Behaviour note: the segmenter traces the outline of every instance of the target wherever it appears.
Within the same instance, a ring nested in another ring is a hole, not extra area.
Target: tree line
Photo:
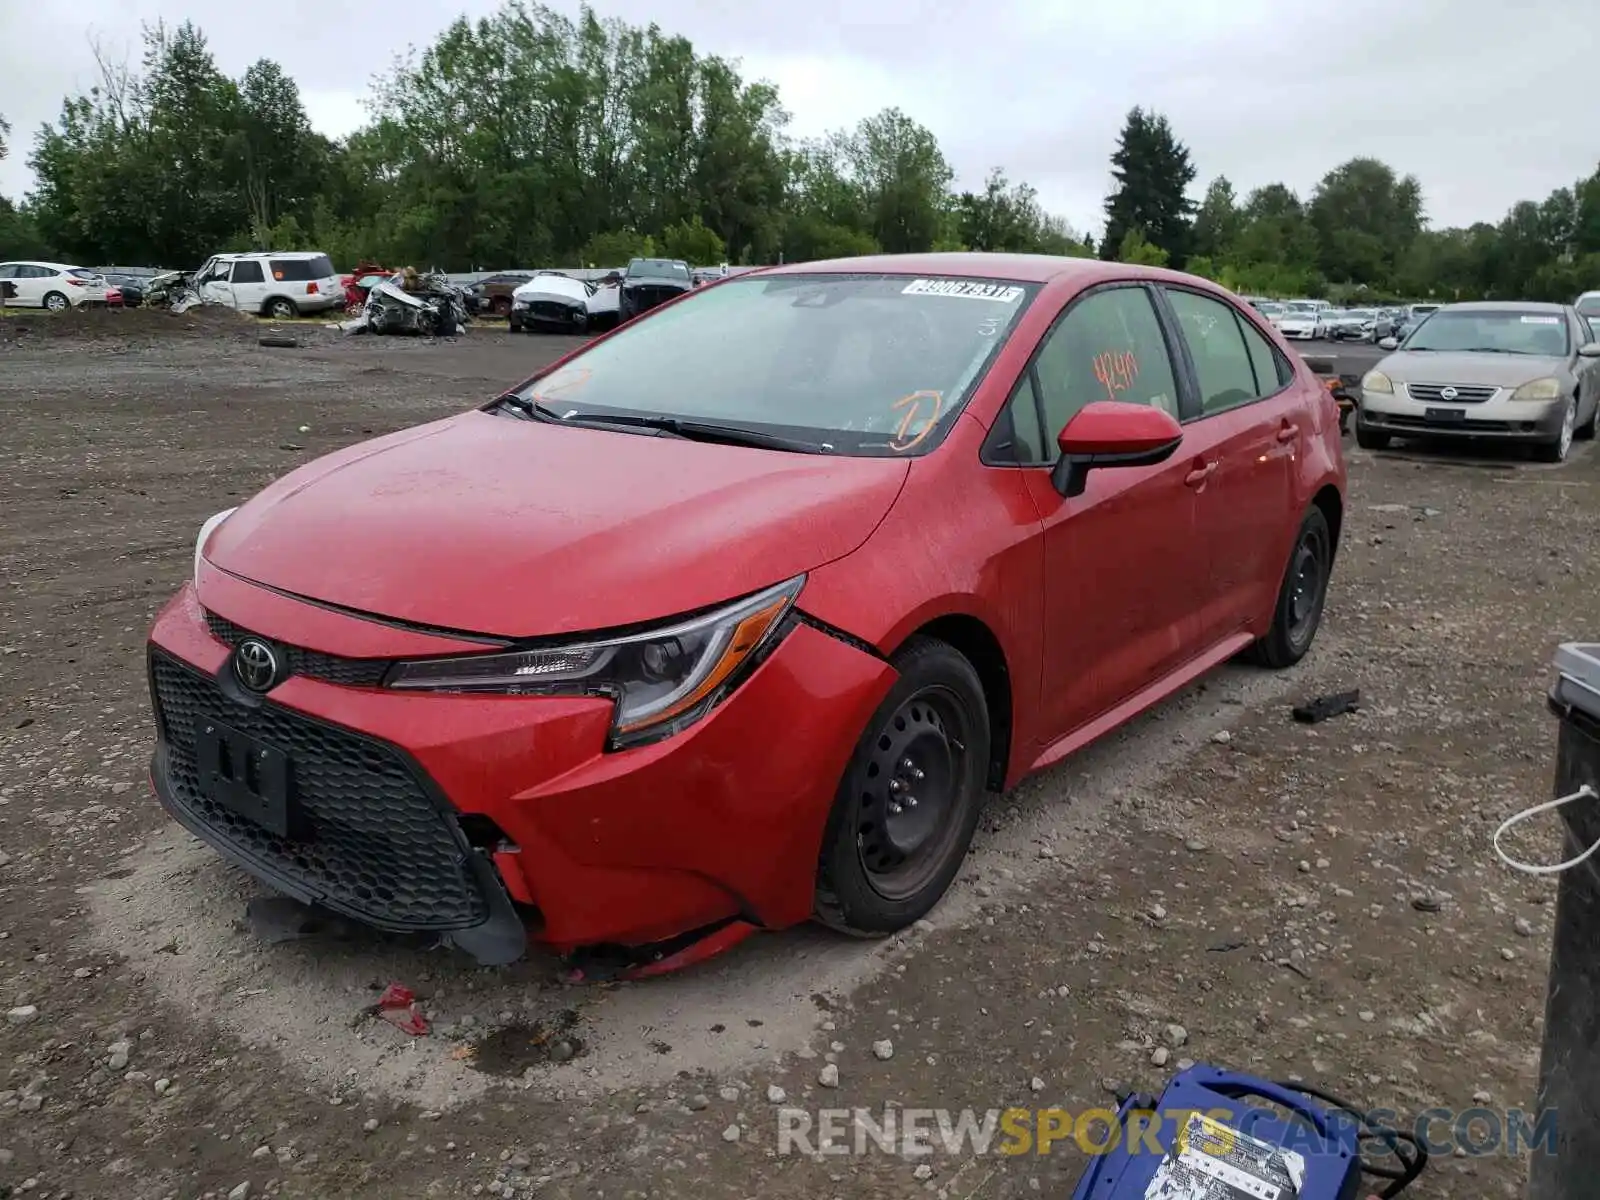
[[[527,0],[510,0],[478,22],[462,18],[372,82],[367,125],[334,141],[312,130],[296,84],[273,60],[259,60],[235,80],[222,73],[196,25],[148,26],[137,66],[101,58],[98,84],[64,100],[59,118],[35,132],[28,154],[36,189],[17,205],[0,196],[0,257],[61,257],[83,262],[191,267],[219,249],[318,247],[346,268],[362,260],[459,270],[545,263],[617,264],[638,253],[659,253],[703,263],[792,261],[870,253],[960,248],[1073,255],[1170,265],[1212,277],[1241,292],[1286,295],[1567,298],[1600,282],[1600,170],[1544,199],[1519,203],[1498,223],[1439,230],[1427,227],[1421,184],[1372,158],[1355,158],[1329,172],[1304,199],[1279,182],[1238,197],[1227,178],[1213,179],[1198,205],[1187,196],[1197,168],[1165,116],[1137,108],[1128,114],[1111,161],[1113,183],[1099,245],[1044,209],[1034,188],[995,167],[978,190],[954,190],[954,173],[932,132],[895,107],[820,139],[794,139],[776,88],[742,76],[737,62],[698,53],[686,38],[581,11],[575,20]],[[0,158],[11,131],[0,116]]]

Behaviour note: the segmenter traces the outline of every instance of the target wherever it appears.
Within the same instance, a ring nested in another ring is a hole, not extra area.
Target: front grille
[[[576,319],[577,311],[571,306],[554,301],[535,300],[528,305],[529,316],[534,320],[570,325],[578,323]]]
[[[271,642],[283,652],[287,673],[345,686],[378,687],[392,664],[389,659],[365,659],[347,658],[282,643],[247,630],[226,618],[207,610],[205,614],[207,625],[214,637],[231,647],[247,637],[255,636]]]
[[[152,650],[150,665],[153,701],[165,748],[165,787],[172,802],[213,835],[274,873],[302,887],[329,908],[386,929],[439,931],[470,928],[489,917],[489,904],[467,867],[467,847],[453,816],[426,792],[418,769],[395,748],[353,732],[314,720],[267,702],[251,707],[226,698],[216,681]],[[283,838],[201,794],[194,733],[198,722],[220,722],[288,756],[297,837]]]
[[[1532,430],[1531,424],[1524,426],[1514,422],[1487,420],[1477,420],[1447,423],[1429,421],[1422,417],[1390,414],[1383,414],[1380,419],[1384,427],[1404,427],[1432,433],[1506,433]]]
[[[1408,394],[1412,400],[1428,403],[1481,403],[1492,399],[1499,389],[1491,386],[1412,383],[1406,385]],[[1449,399],[1440,394],[1447,388],[1452,388],[1455,394]]]
[[[636,285],[628,288],[627,292],[631,305],[640,313],[683,294],[686,289],[669,285]]]

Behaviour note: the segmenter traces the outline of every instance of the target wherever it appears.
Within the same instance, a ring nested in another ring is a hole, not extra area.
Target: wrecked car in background
[[[468,312],[474,316],[486,311],[499,316],[509,316],[513,308],[515,292],[541,272],[502,272],[474,282],[465,290]]]
[[[690,290],[693,286],[690,268],[684,260],[652,258],[633,258],[620,281],[619,320],[626,321]]]
[[[582,333],[610,328],[618,322],[619,285],[615,283],[585,281],[554,270],[537,272],[535,276],[514,291],[507,325],[511,332],[538,329],[560,332]]]
[[[391,277],[372,283],[362,315],[339,326],[346,333],[370,332],[376,334],[412,333],[427,336],[455,336],[465,332],[468,317],[464,289],[451,283],[441,272],[422,273],[407,267]]]
[[[275,251],[214,255],[191,277],[202,301],[281,320],[343,308],[346,302],[345,288],[327,255],[316,251]]]
[[[145,289],[145,302],[151,306],[164,306],[179,314],[203,302],[194,281],[196,272],[168,271],[156,275],[148,280]]]
[[[535,329],[579,333],[587,331],[590,321],[589,302],[595,289],[587,283],[556,271],[541,271],[515,289],[511,296],[508,314],[508,329],[512,333]]]

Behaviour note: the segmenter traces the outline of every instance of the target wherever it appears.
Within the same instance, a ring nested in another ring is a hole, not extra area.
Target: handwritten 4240
[[[1107,352],[1096,355],[1093,361],[1094,376],[1106,387],[1109,399],[1116,400],[1118,393],[1129,389],[1139,372],[1137,356],[1131,351],[1118,352]]]

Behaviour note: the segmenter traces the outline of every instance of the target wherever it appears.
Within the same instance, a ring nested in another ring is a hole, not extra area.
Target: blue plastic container
[[[1325,1108],[1311,1097],[1259,1078],[1200,1065],[1177,1074],[1153,1106],[1147,1097],[1131,1097],[1118,1109],[1118,1129],[1108,1136],[1109,1148],[1095,1157],[1075,1190],[1072,1200],[1361,1200],[1361,1125],[1353,1115]]]

